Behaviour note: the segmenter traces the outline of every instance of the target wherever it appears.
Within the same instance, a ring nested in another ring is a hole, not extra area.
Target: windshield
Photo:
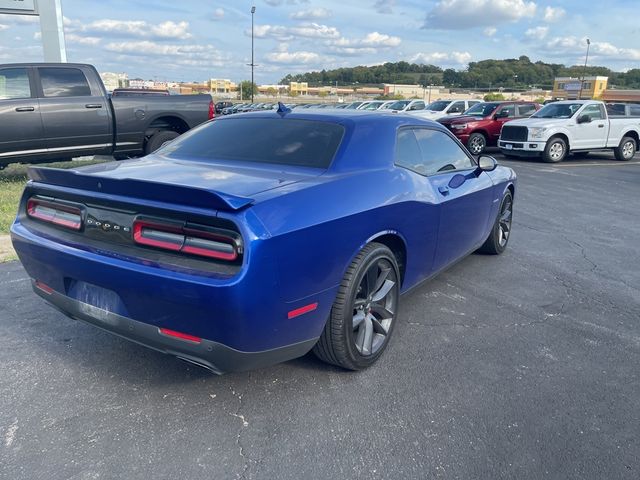
[[[335,123],[282,118],[227,118],[206,124],[188,133],[157,151],[158,154],[169,158],[253,162],[322,168],[328,168],[341,142],[344,132],[344,127]]]
[[[533,115],[532,114],[531,118],[571,118],[582,106],[582,104],[576,103],[570,104],[550,103],[542,108]]]
[[[493,103],[479,103],[473,106],[466,111],[463,115],[469,115],[483,117],[489,116],[501,103],[491,102]]]
[[[442,111],[452,102],[448,101],[437,101],[430,104],[426,107],[427,110],[436,111]]]
[[[402,110],[403,109],[408,105],[409,101],[397,101],[392,103],[385,106],[384,105],[384,109],[398,110]]]

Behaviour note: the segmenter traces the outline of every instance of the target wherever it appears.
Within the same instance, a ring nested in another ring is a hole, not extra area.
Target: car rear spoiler
[[[200,208],[230,211],[239,210],[255,202],[252,198],[231,195],[216,191],[207,189],[128,178],[114,178],[92,174],[84,174],[78,171],[45,167],[29,167],[28,172],[28,177],[35,182],[51,185],[66,187],[127,197],[132,197],[154,201],[180,203],[188,206]]]

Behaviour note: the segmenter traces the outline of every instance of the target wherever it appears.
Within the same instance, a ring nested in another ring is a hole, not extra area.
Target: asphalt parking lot
[[[0,478],[13,479],[294,479],[379,478],[526,479],[639,479],[640,471],[640,155],[628,163],[615,162],[610,154],[596,154],[550,165],[528,160],[498,161],[515,169],[519,177],[512,238],[507,252],[499,257],[473,255],[403,298],[403,310],[391,344],[380,363],[365,372],[351,373],[327,366],[310,356],[262,370],[219,377],[110,335],[57,313],[33,294],[19,262],[0,265],[0,391]]]

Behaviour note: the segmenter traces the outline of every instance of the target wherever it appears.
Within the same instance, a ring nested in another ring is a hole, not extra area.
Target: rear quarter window
[[[344,133],[344,126],[335,123],[287,118],[233,118],[216,120],[196,129],[161,149],[156,153],[172,158],[188,158],[265,163],[320,168],[328,168],[332,161],[341,143]]]

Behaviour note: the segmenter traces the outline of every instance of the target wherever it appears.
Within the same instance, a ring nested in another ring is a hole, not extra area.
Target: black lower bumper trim
[[[274,349],[257,352],[243,352],[220,343],[204,339],[197,343],[175,339],[161,334],[158,327],[122,316],[79,301],[56,292],[48,293],[35,286],[35,282],[32,282],[34,291],[45,300],[69,317],[87,322],[104,330],[139,344],[163,353],[174,356],[207,369],[217,374],[255,369],[290,360],[304,355],[312,349],[318,339],[316,338]]]

